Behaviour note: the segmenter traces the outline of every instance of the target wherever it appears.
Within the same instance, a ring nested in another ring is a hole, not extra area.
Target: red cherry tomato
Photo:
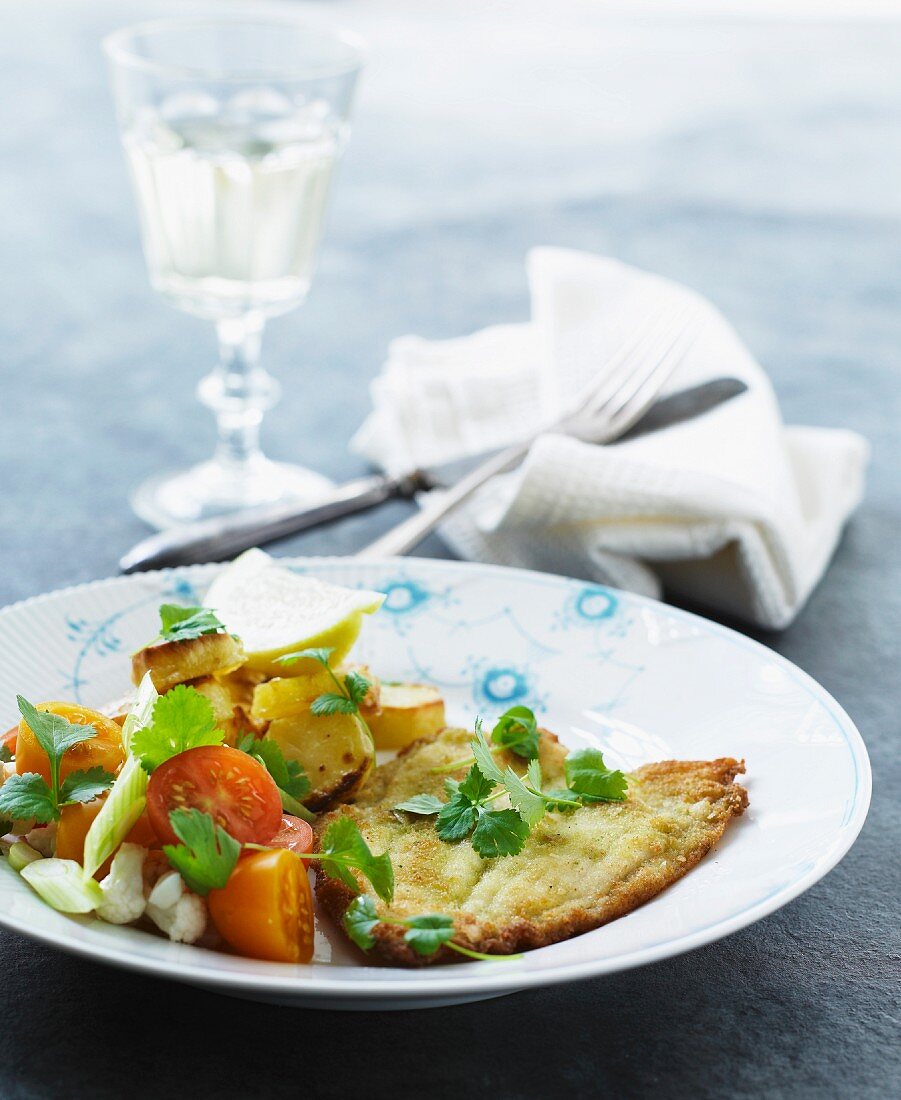
[[[281,800],[277,786],[265,768],[246,753],[224,745],[197,747],[176,755],[157,767],[151,775],[147,793],[147,811],[153,830],[164,843],[179,843],[168,817],[173,810],[195,808],[205,811],[234,838],[241,843],[267,844],[281,827]]]
[[[308,854],[312,851],[313,843],[313,831],[310,825],[302,819],[292,815],[283,814],[280,828],[273,838],[268,842],[268,847],[288,849],[300,855]]]

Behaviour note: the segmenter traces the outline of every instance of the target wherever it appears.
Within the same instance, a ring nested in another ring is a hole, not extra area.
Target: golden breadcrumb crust
[[[375,853],[390,852],[397,882],[392,906],[378,905],[382,916],[405,917],[433,912],[453,915],[456,942],[476,951],[505,954],[548,945],[596,928],[642,905],[694,867],[721,837],[731,818],[741,815],[748,803],[746,790],[733,782],[745,764],[730,758],[709,761],[666,761],[643,766],[634,773],[625,802],[588,805],[569,815],[549,814],[534,827],[519,855],[483,860],[466,841],[451,845],[438,839],[433,818],[420,818],[394,811],[394,805],[422,791],[444,797],[444,777],[432,769],[466,757],[471,732],[450,728],[408,747],[390,762],[378,768],[353,805],[342,806],[321,818],[316,827],[319,835],[337,815],[351,816]],[[380,923],[375,930],[376,943],[370,955],[396,965],[412,966],[460,960],[460,956],[445,947],[429,957],[417,956],[403,941],[404,928]],[[567,752],[552,733],[541,730],[540,758],[547,788],[564,786],[563,763]],[[317,868],[316,894],[325,909],[339,921],[354,896],[349,889]],[[503,752],[497,761],[524,770],[522,760]]]

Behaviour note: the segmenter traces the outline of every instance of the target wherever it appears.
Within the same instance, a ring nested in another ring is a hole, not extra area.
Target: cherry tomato
[[[56,857],[74,860],[79,863],[83,862],[85,840],[91,825],[108,797],[104,794],[88,803],[72,803],[61,808],[56,837]],[[157,848],[161,845],[150,824],[146,808],[125,838],[125,842],[137,844],[149,849]],[[96,879],[101,880],[109,872],[112,857],[104,862],[95,874]]]
[[[161,848],[161,842],[151,823],[146,807],[125,838],[124,842],[137,844],[149,849]]]
[[[314,941],[313,903],[307,872],[302,861],[294,852],[281,848],[264,851],[250,851],[240,858],[225,887],[210,891],[207,899],[210,913],[217,929],[230,946],[243,955],[276,962],[302,963],[311,961]]]
[[[91,825],[105,803],[105,795],[85,803],[74,803],[62,807],[57,829],[56,842],[56,854],[57,858],[74,860],[79,863],[83,862],[85,839]],[[108,866],[102,869],[105,875]]]
[[[79,705],[60,702],[49,702],[37,704],[37,709],[59,715],[75,724],[92,726],[95,731],[95,736],[68,749],[63,755],[60,766],[60,778],[64,779],[71,772],[99,766],[112,773],[116,773],[124,762],[125,755],[122,743],[120,727],[113,721],[99,712]],[[15,761],[17,773],[37,772],[49,783],[51,777],[48,757],[30,728],[23,719],[18,726]]]
[[[313,842],[313,831],[310,825],[302,819],[292,815],[283,814],[280,828],[273,838],[267,843],[269,847],[287,849],[302,855],[312,852]]]
[[[206,812],[233,837],[242,844],[250,843],[267,844],[281,826],[281,800],[277,786],[265,768],[246,753],[224,745],[194,747],[171,758],[156,768],[150,778],[147,794],[147,808],[151,826],[164,843],[179,843],[169,821],[170,812],[179,808],[196,808]]]

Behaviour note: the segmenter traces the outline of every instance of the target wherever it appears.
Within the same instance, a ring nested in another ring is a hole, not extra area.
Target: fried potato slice
[[[244,654],[241,642],[228,633],[216,633],[179,641],[157,641],[136,652],[132,658],[132,680],[137,686],[149,670],[156,690],[161,694],[180,683],[184,683],[214,674],[224,674],[233,671],[244,663]]]
[[[326,809],[358,792],[369,776],[375,760],[374,746],[368,732],[356,716],[342,713],[316,715],[308,708],[288,718],[276,718],[269,722],[267,736],[278,743],[286,759],[298,761],[309,778],[312,789],[303,800],[305,805],[316,812]]]
[[[395,872],[395,897],[391,906],[377,905],[382,916],[403,917],[435,912],[454,916],[456,942],[477,951],[506,954],[555,943],[598,927],[642,905],[694,867],[720,838],[729,822],[747,807],[747,792],[733,781],[745,766],[732,758],[709,761],[665,761],[638,768],[625,802],[590,805],[568,815],[548,814],[531,832],[520,855],[483,861],[466,841],[452,845],[439,840],[432,820],[393,811],[395,804],[423,791],[444,798],[443,777],[431,770],[466,756],[471,732],[447,728],[432,739],[418,742],[376,770],[354,805],[340,807],[317,822],[319,836],[337,815],[350,815],[375,853],[390,852]],[[379,924],[372,954],[392,964],[413,966],[460,959],[447,948],[423,959],[403,942],[403,927]],[[553,734],[541,731],[540,757],[547,787],[562,787],[565,749]],[[339,920],[354,896],[349,889],[317,868],[317,896],[327,911]],[[522,761],[508,754],[498,754],[498,762],[523,772]]]
[[[402,749],[417,740],[433,735],[445,726],[445,707],[443,698],[434,686],[425,684],[391,683],[386,682],[381,685],[378,712],[366,717],[378,750]]]

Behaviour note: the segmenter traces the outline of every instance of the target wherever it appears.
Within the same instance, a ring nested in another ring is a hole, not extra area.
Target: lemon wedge
[[[337,665],[346,657],[360,633],[363,615],[377,611],[385,599],[383,593],[346,588],[296,573],[280,565],[262,550],[253,549],[245,552],[219,574],[206,593],[205,605],[214,610],[229,631],[241,639],[247,659],[244,667],[268,676],[289,676],[307,674],[317,667],[314,661],[299,661],[288,666],[277,663],[277,658],[300,649],[318,647],[333,647],[331,663]]]

